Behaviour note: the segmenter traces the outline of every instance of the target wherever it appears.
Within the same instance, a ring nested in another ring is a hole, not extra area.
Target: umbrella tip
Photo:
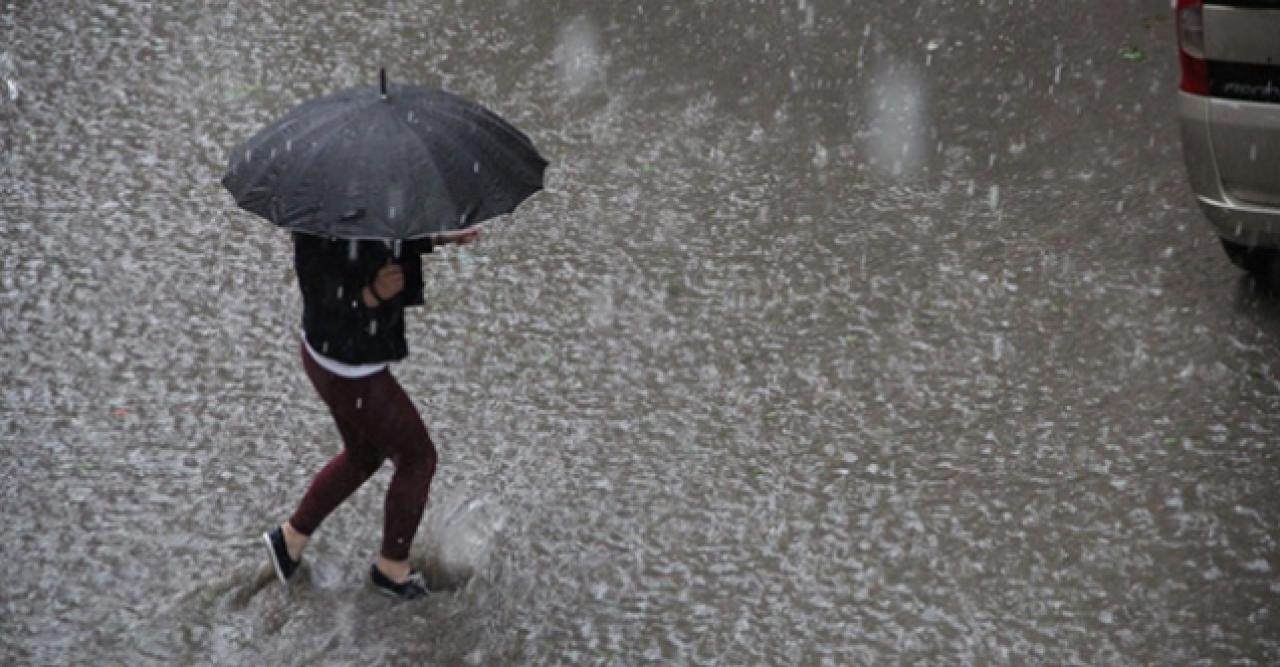
[[[386,100],[388,96],[387,91],[387,83],[386,68],[382,67],[380,70],[380,84],[381,96],[383,100]]]

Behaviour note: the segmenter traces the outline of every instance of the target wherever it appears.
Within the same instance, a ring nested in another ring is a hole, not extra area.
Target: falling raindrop
[[[586,91],[594,85],[603,82],[604,74],[604,59],[601,51],[599,31],[589,19],[584,16],[571,22],[560,31],[554,56],[559,72],[560,83],[570,95],[576,95]]]
[[[348,259],[351,263],[357,261],[358,257],[358,241],[353,239],[348,242]]]
[[[811,30],[815,27],[816,19],[816,10],[814,5],[805,0],[799,0],[798,7],[804,14],[804,18],[801,27],[804,30]]]
[[[923,166],[928,123],[925,101],[926,94],[924,83],[917,73],[908,69],[885,69],[880,78],[885,83],[872,89],[865,103],[872,118],[868,146],[870,152],[875,158],[873,164],[883,175],[898,178],[911,176]]]
[[[473,164],[473,173],[478,174],[479,174],[480,170],[480,164],[477,160]]]
[[[828,150],[823,144],[815,144],[815,152],[813,160],[814,166],[819,169],[825,169],[829,163],[829,155]]]

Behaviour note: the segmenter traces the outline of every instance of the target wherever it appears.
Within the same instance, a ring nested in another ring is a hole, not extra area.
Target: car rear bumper
[[[1219,236],[1242,245],[1280,248],[1280,210],[1245,205],[1198,196],[1198,202],[1205,216],[1210,222]]]
[[[1280,206],[1273,206],[1270,202],[1244,201],[1225,186],[1220,159],[1239,160],[1240,156],[1220,156],[1215,154],[1210,119],[1213,105],[1229,105],[1231,118],[1242,124],[1253,127],[1263,127],[1277,122],[1277,105],[1221,100],[1180,91],[1178,95],[1179,113],[1183,149],[1190,185],[1205,215],[1220,236],[1242,245],[1261,245],[1280,248]],[[1223,114],[1219,113],[1213,122],[1221,124]]]

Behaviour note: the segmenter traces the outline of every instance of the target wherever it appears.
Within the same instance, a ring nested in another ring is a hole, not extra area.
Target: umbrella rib
[[[443,91],[431,91],[419,90],[415,96],[433,107],[432,113],[461,123],[472,124],[482,124],[494,134],[501,134],[504,138],[523,145],[536,152],[529,138],[511,124],[479,104],[464,99]]]
[[[520,145],[529,149],[530,155],[526,156],[519,155],[507,144],[499,141],[493,134],[483,132],[475,134],[489,147],[494,148],[493,154],[501,156],[506,159],[499,162],[498,166],[508,173],[512,172],[511,166],[516,166],[523,176],[530,175],[528,170],[523,167],[532,158],[545,162],[532,146],[527,137],[514,128],[499,119],[491,118],[486,115],[481,115],[487,126],[517,140]],[[459,123],[473,123],[475,118],[465,115],[467,107],[458,105],[457,109],[463,111],[464,115],[458,115],[442,110],[437,113],[441,116],[446,117]],[[533,178],[527,179],[532,182]]]
[[[473,135],[478,143],[482,143],[491,149],[491,154],[498,157],[495,163],[490,166],[499,171],[509,175],[517,169],[522,172],[528,172],[524,167],[526,160],[521,156],[514,155],[507,147],[498,141],[496,137],[491,134],[481,132]],[[515,209],[513,204],[512,208],[500,211],[498,215],[507,213]],[[459,120],[456,116],[448,116],[456,120],[466,121],[465,117]],[[521,182],[519,178],[510,178],[512,182]],[[518,198],[512,203],[517,204],[522,198]],[[450,139],[450,143],[455,146],[459,145]],[[485,216],[485,220],[492,216]]]
[[[512,143],[517,143],[536,153],[529,138],[516,128],[497,116],[478,106],[472,106],[458,102],[453,102],[449,104],[443,104],[439,106],[438,114],[461,123],[483,125],[492,132],[488,136],[501,134]]]
[[[476,141],[492,149],[492,154],[500,157],[496,167],[509,174],[518,169],[521,173],[521,178],[529,174],[529,170],[525,169],[525,164],[533,157],[539,160],[543,160],[537,151],[533,150],[525,138],[517,137],[519,141],[530,148],[530,156],[518,155],[492,133],[486,132],[478,132],[474,134]],[[471,124],[473,120],[465,115],[453,114],[441,109],[435,112],[441,118],[446,118],[458,124]],[[489,127],[512,137],[512,131],[500,123],[495,122],[487,117]],[[452,146],[457,147],[458,143],[450,141]]]
[[[271,123],[270,126],[256,136],[251,138],[242,148],[247,151],[256,150],[276,137],[276,133],[265,131],[276,129],[290,123],[305,119],[306,113],[317,113],[322,118],[328,119],[324,108],[319,112],[310,111],[311,107],[320,106],[331,101],[327,98],[322,98],[304,102],[283,117]],[[316,124],[313,118],[312,123]]]
[[[439,167],[430,158],[423,160],[430,168],[435,175],[441,186],[438,190],[448,203],[451,211],[457,211],[457,206],[447,186],[447,182]],[[429,156],[431,155],[430,145],[428,141],[414,131],[413,127],[396,115],[396,122],[405,128],[408,135],[412,136],[422,149],[424,155]]]
[[[289,200],[299,178],[309,170],[331,145],[320,145],[316,151],[307,157],[306,161],[301,168],[290,171],[286,178],[282,179],[277,190],[280,194],[280,198],[285,201]],[[344,130],[358,118],[358,114],[351,114],[342,119],[340,123],[331,129],[339,132]]]
[[[344,119],[342,115],[350,109],[336,109],[332,115],[324,118],[318,122],[314,123],[301,132],[297,137],[289,137],[288,141],[303,141],[312,136],[332,128],[334,120],[339,123],[339,129]],[[244,181],[247,186],[251,186],[259,181],[267,173],[272,169],[275,164],[272,160],[264,160],[262,166],[249,178]],[[277,137],[273,136],[267,137],[253,148],[260,148],[269,143]]]
[[[475,116],[486,124],[533,150],[532,142],[523,132],[497,114],[482,105],[443,91],[438,91],[441,101],[438,105],[444,111],[457,111],[463,113],[462,117],[452,114],[445,114],[455,119],[472,122],[471,116]],[[420,96],[427,97],[432,97],[427,94]]]

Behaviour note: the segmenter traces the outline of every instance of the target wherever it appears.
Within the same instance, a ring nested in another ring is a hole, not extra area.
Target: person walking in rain
[[[293,233],[296,270],[303,300],[302,360],[305,372],[333,416],[344,447],[315,476],[290,518],[262,535],[277,577],[286,585],[299,566],[307,542],[327,516],[390,459],[395,467],[386,496],[382,543],[370,572],[374,586],[397,598],[419,598],[427,592],[421,576],[411,570],[408,558],[436,466],[436,450],[415,406],[387,368],[409,354],[404,333],[404,308],[424,305],[420,257],[439,243],[467,244],[477,239],[479,223],[509,213],[543,187],[547,163],[524,133],[484,106],[440,89],[389,83],[383,68],[376,86],[358,85],[303,102],[232,150],[221,182],[241,208]]]
[[[324,519],[390,459],[395,467],[386,495],[381,544],[369,574],[377,590],[400,599],[420,598],[428,592],[421,575],[410,567],[409,551],[425,507],[437,460],[435,447],[414,404],[390,372],[389,364],[407,357],[408,351],[404,331],[404,308],[424,305],[421,256],[440,243],[468,244],[478,238],[477,226],[416,241],[397,242],[331,239],[304,233],[293,232],[296,271],[303,300],[302,364],[308,378],[331,413],[342,440],[342,449],[315,475],[292,515],[285,522],[263,534],[271,564],[279,580],[286,585],[298,568],[307,543]]]

